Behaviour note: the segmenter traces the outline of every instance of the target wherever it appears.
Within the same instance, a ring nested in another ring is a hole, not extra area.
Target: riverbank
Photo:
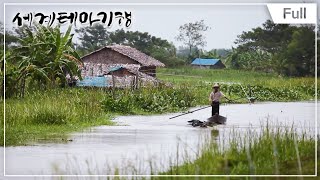
[[[163,87],[151,88],[144,88],[132,91],[130,90],[117,90],[113,91],[96,88],[85,89],[79,88],[72,88],[56,89],[45,91],[33,92],[27,95],[23,98],[11,98],[6,100],[6,135],[6,146],[25,145],[29,144],[40,139],[46,139],[49,141],[68,141],[68,133],[79,131],[93,126],[108,125],[113,125],[111,119],[116,116],[130,114],[156,114],[168,112],[175,112],[185,110],[189,107],[195,106],[194,99],[194,93],[185,88],[171,88]],[[1,123],[1,127],[0,137],[3,138],[3,117]],[[3,102],[0,107],[3,115]],[[2,140],[0,145],[4,146]]]

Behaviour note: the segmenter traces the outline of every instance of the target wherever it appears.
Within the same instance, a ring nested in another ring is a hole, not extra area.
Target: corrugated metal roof
[[[221,60],[217,59],[205,59],[197,58],[190,64],[195,65],[214,65]]]
[[[111,68],[109,72],[117,71],[118,70],[124,67],[120,66],[117,66],[112,68]]]
[[[139,68],[137,69],[138,68],[133,68],[129,66],[117,66],[112,68],[111,68],[108,73],[105,73],[108,75],[112,73],[110,72],[114,72],[121,69],[125,69],[129,72],[133,74],[138,74],[139,72]]]

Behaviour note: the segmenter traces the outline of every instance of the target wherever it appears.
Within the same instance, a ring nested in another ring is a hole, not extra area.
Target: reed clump
[[[235,130],[230,132],[230,136],[227,143],[222,143],[218,141],[212,141],[204,146],[200,154],[201,154],[194,162],[187,159],[184,160],[184,164],[177,166],[172,165],[168,171],[160,173],[162,175],[239,175],[315,175],[315,140],[314,133],[309,129],[299,130],[293,127],[272,127],[268,125],[261,127],[261,130],[257,131],[252,130],[240,131]]]

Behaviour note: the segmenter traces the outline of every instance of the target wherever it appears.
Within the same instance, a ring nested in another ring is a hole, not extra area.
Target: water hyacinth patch
[[[134,114],[138,112],[144,112],[149,113],[153,112],[156,113],[171,112],[179,110],[183,110],[187,108],[195,105],[196,98],[192,89],[185,88],[181,87],[174,88],[170,87],[156,87],[158,88],[151,87],[147,87],[136,90],[116,90],[108,93],[101,102],[103,107],[107,111],[121,113],[130,114]]]

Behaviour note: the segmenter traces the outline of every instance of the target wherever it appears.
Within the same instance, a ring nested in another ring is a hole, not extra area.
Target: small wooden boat
[[[195,119],[188,121],[189,125],[192,125],[194,127],[200,126],[201,127],[213,126],[221,124],[225,124],[227,118],[223,116],[219,115],[215,115],[207,119],[207,121],[202,121]]]
[[[219,115],[215,115],[207,119],[207,123],[208,122],[219,124],[225,124],[226,122],[226,120],[227,118],[223,116]]]

